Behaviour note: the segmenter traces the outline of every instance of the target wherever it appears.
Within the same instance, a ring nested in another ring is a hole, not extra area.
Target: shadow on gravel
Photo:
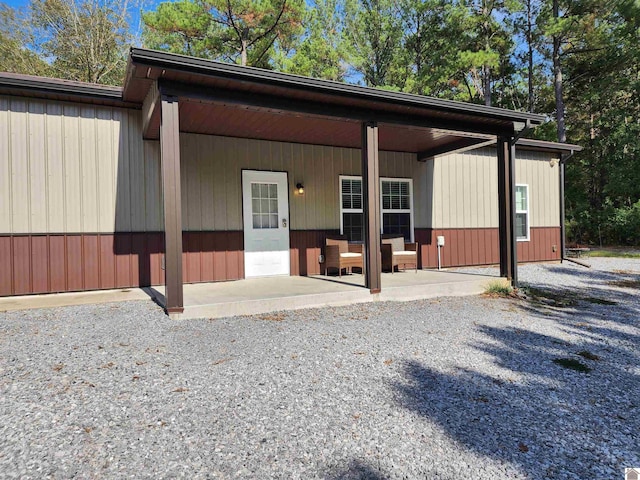
[[[630,293],[594,288],[579,292],[567,292],[577,300],[569,306],[560,308],[527,300],[504,300],[499,305],[518,305],[530,316],[537,316],[555,325],[543,325],[546,332],[558,331],[558,336],[536,332],[521,323],[516,327],[497,327],[485,325],[478,319],[479,339],[466,346],[491,356],[499,369],[490,374],[478,369],[461,369],[448,375],[416,361],[405,363],[403,380],[393,385],[400,405],[436,422],[455,440],[469,449],[488,458],[511,465],[532,478],[619,478],[626,467],[640,463],[640,396],[639,353],[640,337],[629,330],[639,325],[640,313],[637,302]],[[558,359],[578,361],[592,369],[589,374],[564,367]],[[605,305],[584,301],[580,295],[616,301],[615,305]]]
[[[353,460],[347,468],[331,470],[322,476],[324,479],[331,480],[385,480],[388,478],[378,470],[371,466],[359,460]]]

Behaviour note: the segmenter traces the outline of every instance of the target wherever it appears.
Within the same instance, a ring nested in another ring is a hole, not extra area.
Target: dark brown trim
[[[182,261],[182,233],[180,175],[179,110],[178,98],[161,94],[161,101],[160,144],[161,154],[162,186],[164,210],[165,246],[165,308],[172,309],[183,307]]]
[[[507,137],[499,137],[497,144],[498,178],[499,235],[500,243],[500,275],[507,278],[512,283],[517,283],[517,270],[515,227],[515,147],[511,145],[511,139]]]
[[[380,185],[378,139],[378,125],[373,122],[362,123],[362,137],[361,160],[363,201],[364,253],[365,277],[365,287],[374,290],[379,290],[381,286],[380,206]]]
[[[326,80],[317,79],[256,68],[241,66],[177,54],[133,47],[130,51],[130,60],[129,69],[138,65],[155,67],[166,70],[251,83],[258,85],[269,85],[299,90],[329,94],[338,97],[350,97],[408,106],[419,107],[432,110],[478,116],[508,122],[529,122],[535,125],[542,124],[546,119],[543,115],[534,114],[441,99],[419,95],[396,92]],[[125,94],[133,79],[128,76],[128,81],[125,87]]]

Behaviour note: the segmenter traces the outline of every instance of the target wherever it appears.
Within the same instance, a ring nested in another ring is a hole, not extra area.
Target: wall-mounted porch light
[[[299,195],[304,195],[305,191],[304,192],[304,187],[302,183],[297,183],[296,188],[296,193]]]

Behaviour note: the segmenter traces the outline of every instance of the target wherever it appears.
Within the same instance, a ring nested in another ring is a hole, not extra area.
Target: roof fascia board
[[[291,113],[300,113],[320,117],[364,122],[373,121],[380,123],[429,128],[436,128],[450,131],[454,134],[464,135],[464,133],[493,135],[502,134],[507,135],[512,133],[512,124],[503,126],[479,122],[468,122],[440,118],[436,119],[412,115],[406,115],[367,109],[313,102],[306,102],[270,95],[258,95],[248,92],[197,87],[179,83],[159,80],[160,88],[164,94],[218,104],[240,106],[248,106],[281,111]]]
[[[0,76],[0,86],[4,87],[42,92],[44,93],[97,98],[107,100],[122,101],[122,88],[118,87],[108,87],[90,84],[55,82],[47,79],[6,77]]]
[[[357,97],[389,103],[408,105],[436,110],[491,118],[503,121],[524,123],[528,121],[533,125],[543,124],[547,119],[542,115],[512,111],[503,109],[412,94],[396,92],[326,80],[316,79],[255,68],[236,65],[146,49],[132,48],[130,56],[133,63],[166,69],[256,82],[351,97]]]
[[[531,139],[525,139],[521,138],[516,142],[516,146],[525,149],[545,151],[553,151],[561,153],[564,152],[578,152],[583,150],[583,147],[579,145],[554,142],[543,141]]]

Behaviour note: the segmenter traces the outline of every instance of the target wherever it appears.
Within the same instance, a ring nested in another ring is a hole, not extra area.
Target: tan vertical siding
[[[189,231],[229,230],[242,230],[242,207],[241,170],[246,169],[284,171],[288,173],[290,205],[290,223],[293,230],[334,230],[339,228],[339,175],[360,175],[360,153],[357,149],[201,135],[182,133],[181,138],[183,227]],[[427,165],[417,162],[415,154],[391,152],[380,152],[381,176],[413,178],[416,198],[425,198]],[[426,207],[415,203],[416,221],[426,224]],[[296,183],[304,183],[305,193],[302,197],[294,191]]]
[[[8,100],[5,98],[0,98],[0,227],[4,228],[8,231],[12,230],[12,175],[10,150],[10,135],[8,105]]]
[[[495,150],[486,148],[458,154],[439,157],[426,163],[433,166],[433,228],[498,228],[497,160]],[[516,183],[529,185],[531,226],[559,226],[559,170],[557,166],[551,168],[549,160],[553,157],[550,154],[520,150],[517,154],[516,171]]]
[[[142,141],[139,111],[135,110],[12,97],[3,97],[0,102],[0,198],[2,205],[0,216],[0,234],[85,233],[112,233],[116,231],[156,231],[162,228],[159,158],[157,142]]]
[[[549,161],[555,157],[541,152],[523,151],[518,154],[518,162],[516,170],[516,183],[529,185],[529,206],[531,227],[556,226],[560,225],[559,202],[559,166],[554,162]]]

